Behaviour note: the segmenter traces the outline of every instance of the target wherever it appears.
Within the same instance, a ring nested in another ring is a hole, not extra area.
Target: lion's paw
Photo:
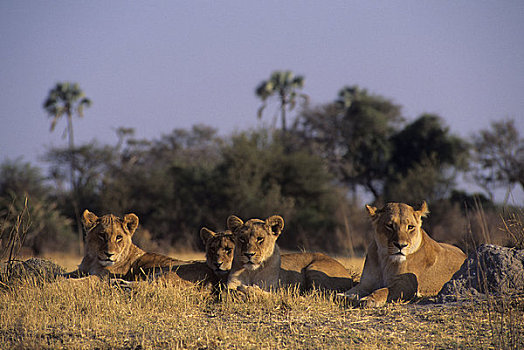
[[[109,283],[112,287],[117,288],[124,291],[131,291],[137,287],[138,286],[138,282],[128,281],[125,280],[120,278],[110,278]]]
[[[362,299],[356,294],[337,293],[336,296],[337,300],[341,301],[343,305],[355,308],[357,307],[361,307]]]

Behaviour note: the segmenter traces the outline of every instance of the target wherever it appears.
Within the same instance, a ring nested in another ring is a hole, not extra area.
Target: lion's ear
[[[417,211],[417,212],[420,216],[421,217],[426,217],[429,213],[428,206],[426,202],[427,201],[423,201],[420,207]]]
[[[365,206],[370,216],[373,218],[375,217],[377,210],[377,208],[373,206],[367,205],[366,203],[366,206]]]
[[[227,226],[230,231],[235,232],[235,230],[244,224],[244,223],[241,219],[234,215],[230,215],[227,220]]]
[[[284,227],[284,220],[281,216],[275,215],[266,219],[266,225],[268,225],[272,233],[277,236],[280,235]]]
[[[216,233],[212,231],[205,227],[202,227],[200,231],[200,236],[204,244],[206,244],[208,240],[212,237],[216,236]]]
[[[98,217],[93,213],[86,209],[83,213],[82,218],[82,223],[84,227],[85,231],[88,231],[95,226],[98,219]]]
[[[133,235],[138,226],[139,220],[137,216],[135,214],[131,213],[130,214],[126,214],[124,217],[124,225],[128,230],[130,235]]]

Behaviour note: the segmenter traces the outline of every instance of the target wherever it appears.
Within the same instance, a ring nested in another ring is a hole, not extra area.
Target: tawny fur
[[[205,227],[203,227],[200,232],[201,238],[205,245],[206,261],[207,266],[210,268],[217,277],[226,280],[232,265],[234,250],[235,246],[234,239],[232,232],[228,230],[223,232],[215,232]]]
[[[353,282],[349,273],[338,261],[320,253],[299,253],[282,255],[276,242],[284,227],[284,219],[279,216],[272,216],[265,220],[252,219],[245,222],[233,215],[228,218],[228,227],[233,233],[235,237],[235,253],[227,285],[229,289],[235,289],[241,286],[257,286],[264,290],[273,290],[278,287],[296,285],[303,290],[310,289],[314,287],[327,290],[346,290],[352,287]]]
[[[166,280],[181,282],[197,282],[205,280],[213,274],[204,262],[193,262],[183,261],[159,254],[146,252],[132,242],[132,237],[138,226],[138,217],[134,214],[127,214],[122,218],[109,214],[99,217],[85,209],[83,214],[82,221],[86,234],[85,250],[83,259],[77,270],[65,275],[65,277],[76,278],[84,276],[114,277],[129,281],[133,281],[156,277],[161,277]]]
[[[437,294],[442,287],[460,267],[464,261],[466,256],[459,248],[445,243],[436,242],[421,228],[422,220],[428,213],[425,201],[417,211],[405,203],[389,203],[381,209],[366,205],[375,229],[373,239],[369,246],[360,282],[357,286],[343,294],[368,306],[379,306],[389,301],[402,300],[410,300],[416,296],[429,296]]]
[[[347,269],[339,262],[333,258],[321,253],[311,253],[306,252],[302,253],[281,254],[281,268],[279,272],[279,278],[280,284],[285,286],[298,285],[301,290],[308,290],[314,288],[333,291],[345,291],[351,288],[354,284],[351,276]]]

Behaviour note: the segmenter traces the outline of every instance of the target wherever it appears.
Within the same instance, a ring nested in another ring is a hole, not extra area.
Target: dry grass
[[[503,219],[503,227],[502,231],[506,233],[509,238],[511,245],[518,249],[524,249],[524,209],[520,209],[515,212],[510,213],[507,219]]]
[[[302,296],[295,290],[287,290],[245,301],[225,293],[220,300],[195,287],[143,283],[133,291],[123,290],[98,280],[79,281],[63,280],[53,283],[39,283],[29,280],[0,291],[0,342],[2,349],[54,348],[81,349],[138,349],[161,348],[186,349],[340,349],[355,348],[372,349],[469,348],[524,349],[524,297],[476,300],[460,303],[438,304],[390,304],[380,308],[368,310],[350,308],[330,296],[315,291]],[[77,255],[55,254],[45,256],[70,271],[75,269],[82,259]],[[364,258],[338,258],[351,271],[362,271]],[[186,260],[204,260],[204,253],[172,252],[171,256]]]
[[[412,304],[404,305],[391,305],[373,310],[352,309],[339,303],[330,296],[317,292],[301,295],[291,289],[253,300],[241,301],[229,295],[219,300],[196,288],[144,283],[134,291],[124,291],[97,280],[78,283],[65,280],[60,282],[37,285],[30,280],[0,294],[0,343],[3,348],[108,348],[127,349],[150,348],[226,349],[235,348],[249,349],[298,348],[318,349],[369,348],[524,348],[524,300],[473,301],[461,304],[431,305]]]

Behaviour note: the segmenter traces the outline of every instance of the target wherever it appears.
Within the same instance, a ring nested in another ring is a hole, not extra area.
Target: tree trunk
[[[285,96],[283,92],[280,93],[281,105],[281,112],[282,128],[283,134],[284,136],[287,130],[286,121],[286,113],[285,109],[287,102]]]
[[[374,197],[374,201],[375,203],[379,203],[380,198],[380,194],[376,188],[373,185],[371,181],[367,181],[366,186],[370,191],[373,195]]]
[[[72,202],[76,221],[77,229],[79,254],[82,255],[83,253],[83,237],[82,226],[80,217],[80,213],[78,201],[78,185],[75,178],[76,160],[73,132],[72,117],[72,112],[69,107],[67,114],[69,143],[70,161],[70,175],[72,198]]]

